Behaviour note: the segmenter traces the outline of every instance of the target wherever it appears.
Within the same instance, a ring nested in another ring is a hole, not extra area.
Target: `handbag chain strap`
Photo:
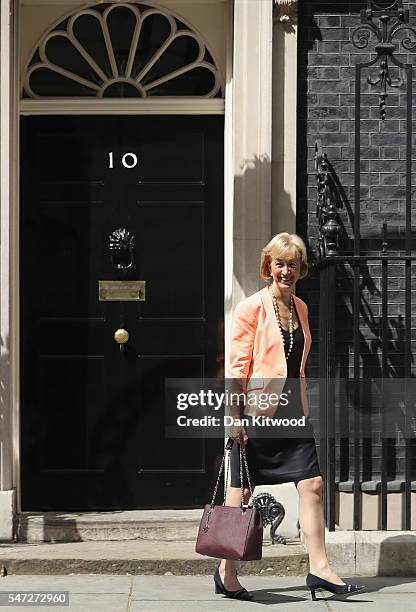
[[[215,500],[222,472],[224,468],[225,458],[228,451],[228,459],[226,467],[224,499],[222,505],[225,505],[226,496],[228,485],[228,474],[230,462],[230,454],[234,442],[230,437],[226,444],[213,494],[209,510],[206,517],[206,521],[203,529],[206,533],[209,527],[208,526],[211,514],[213,511]],[[242,462],[242,456],[244,459],[244,463],[247,475],[250,492],[250,498],[253,498],[253,492],[251,484],[243,438],[240,433],[240,442],[239,446],[240,458],[240,472],[241,494],[241,507],[243,507],[244,503],[243,475]]]
[[[210,506],[213,508],[215,501],[222,472],[224,468],[225,458],[228,451],[228,458],[226,466],[225,481],[225,487],[223,505],[225,504],[226,497],[228,486],[228,475],[230,463],[230,454],[232,447],[233,440],[230,438],[226,444],[213,494]],[[253,492],[249,473],[245,449],[242,437],[239,445],[240,459],[240,473],[241,495],[241,506],[245,505],[244,504],[243,471],[243,463],[242,459],[243,457],[250,491],[250,499],[253,495]]]
[[[221,464],[219,472],[215,486],[213,495],[210,506],[211,506],[211,511],[214,505],[217,492],[218,488],[220,479],[224,464],[226,454],[228,449],[226,448],[223,455]],[[225,500],[225,495],[224,498]]]
[[[244,503],[243,481],[242,458],[244,458],[244,462],[247,476],[250,493],[250,497],[249,501],[253,497],[253,493],[248,467],[245,448],[243,443],[239,445],[240,455],[240,472],[241,494],[241,507],[243,507]]]

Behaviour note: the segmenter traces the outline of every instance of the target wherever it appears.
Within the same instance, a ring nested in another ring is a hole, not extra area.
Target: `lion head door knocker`
[[[114,268],[118,270],[124,270],[134,266],[134,235],[124,228],[118,228],[109,235],[109,241],[110,259]]]
[[[265,493],[261,493],[253,497],[252,501],[254,506],[262,513],[263,519],[263,525],[271,524],[270,533],[270,537],[272,544],[286,544],[286,538],[275,533],[285,516],[285,511],[283,505],[279,502],[269,493]]]

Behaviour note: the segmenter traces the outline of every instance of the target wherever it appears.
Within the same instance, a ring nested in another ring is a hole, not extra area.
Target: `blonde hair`
[[[262,249],[260,265],[260,275],[265,281],[270,279],[270,266],[272,258],[278,258],[287,255],[295,256],[300,262],[300,274],[299,279],[306,277],[309,269],[307,258],[307,253],[304,241],[296,234],[290,234],[286,232],[281,232],[273,237],[266,246]]]

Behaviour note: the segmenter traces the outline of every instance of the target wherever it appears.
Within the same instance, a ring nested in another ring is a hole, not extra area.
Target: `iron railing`
[[[406,530],[411,529],[411,492],[416,490],[416,449],[413,438],[405,434],[400,444],[385,433],[385,425],[390,407],[383,402],[380,407],[379,440],[377,444],[362,436],[363,421],[371,417],[371,407],[362,403],[359,381],[363,372],[366,377],[366,370],[361,363],[365,346],[366,327],[372,332],[376,349],[372,354],[374,368],[367,368],[383,381],[392,378],[411,379],[412,279],[416,257],[411,247],[415,239],[411,224],[412,190],[412,65],[399,61],[395,54],[399,43],[394,42],[399,33],[407,29],[408,35],[401,39],[402,50],[409,51],[416,47],[409,37],[416,32],[409,24],[409,15],[400,0],[392,1],[386,9],[380,3],[367,0],[367,9],[361,10],[361,24],[352,34],[352,43],[359,49],[367,48],[372,35],[376,37],[375,59],[355,66],[355,148],[354,171],[354,216],[351,239],[341,223],[336,195],[334,172],[319,140],[315,145],[315,163],[317,187],[318,246],[319,260],[317,266],[320,281],[319,338],[320,416],[320,457],[324,480],[324,502],[326,523],[329,530],[335,530],[336,510],[336,490],[353,491],[353,530],[362,529],[362,491],[379,491],[380,499],[379,529],[387,530],[387,491],[400,491],[404,493],[403,525]],[[361,137],[362,79],[365,69],[369,72],[377,63],[379,67],[378,78],[367,76],[368,89],[378,88],[380,121],[384,122],[388,112],[388,93],[390,87],[406,89],[406,133],[404,184],[404,232],[383,222],[382,227],[369,230],[361,237]],[[343,354],[345,379],[352,378],[354,410],[344,418],[350,419],[351,435],[337,439],[334,407],[338,401],[335,380],[339,378],[342,335],[352,353]],[[398,346],[392,339],[391,321],[397,323],[401,308],[398,302],[394,321],[389,312],[389,304],[399,286],[404,292],[404,322],[401,331],[401,353],[396,361],[391,355]],[[374,317],[363,295],[364,288],[379,294],[378,314]],[[344,302],[350,299],[349,321],[341,320],[337,311],[341,303],[344,315],[348,310]],[[391,455],[403,453],[392,468]],[[374,464],[370,469],[365,463]],[[341,287],[347,283],[347,290]]]

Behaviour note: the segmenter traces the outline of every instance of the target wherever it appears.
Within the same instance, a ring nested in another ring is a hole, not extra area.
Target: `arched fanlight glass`
[[[175,17],[163,10],[141,4],[125,3],[110,4],[106,3],[79,11],[67,18],[43,36],[25,72],[23,87],[23,97],[29,98],[52,97],[76,97],[123,98],[159,96],[183,96],[222,97],[219,72],[212,57],[200,36]]]

